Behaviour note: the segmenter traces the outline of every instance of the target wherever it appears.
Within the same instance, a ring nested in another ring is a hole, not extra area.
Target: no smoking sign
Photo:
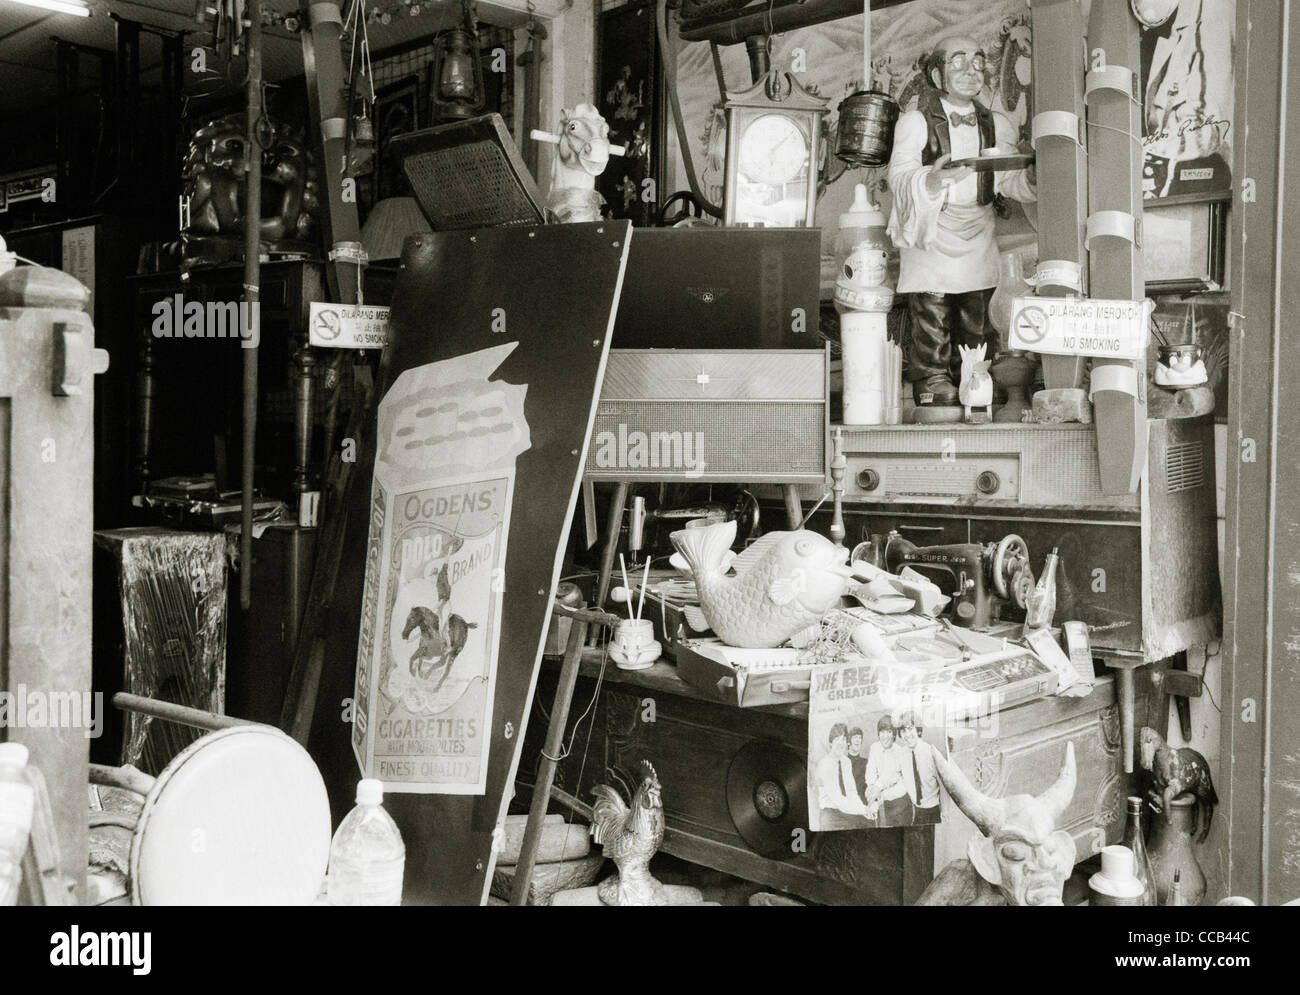
[[[1016,312],[1014,317],[1015,337],[1022,343],[1028,345],[1040,343],[1046,337],[1048,328],[1048,318],[1046,313],[1040,306],[1027,306]]]
[[[1012,348],[1044,354],[1092,356],[1113,359],[1137,360],[1144,356],[1147,344],[1148,324],[1152,304],[1148,301],[1100,300],[1069,298],[1019,297],[1014,299],[1008,346]]]

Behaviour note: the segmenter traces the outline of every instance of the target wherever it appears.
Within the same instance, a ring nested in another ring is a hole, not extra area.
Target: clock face
[[[750,181],[764,184],[779,185],[788,183],[797,177],[808,161],[808,140],[795,122],[785,115],[769,113],[756,117],[744,130],[739,142],[739,173]]]

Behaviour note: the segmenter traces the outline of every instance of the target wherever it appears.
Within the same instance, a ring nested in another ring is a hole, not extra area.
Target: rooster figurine
[[[659,780],[652,765],[643,760],[644,776],[629,808],[617,791],[607,785],[597,785],[593,790],[596,800],[592,813],[591,834],[594,841],[603,847],[604,856],[614,861],[619,873],[598,885],[598,897],[607,906],[654,906],[670,904],[663,885],[650,874],[648,864],[662,843],[665,827]]]
[[[989,372],[992,361],[985,360],[986,344],[975,347],[958,346],[961,360],[961,377],[958,397],[965,410],[965,420],[969,423],[981,423],[990,421],[993,399],[993,382]],[[984,409],[975,413],[976,408]]]

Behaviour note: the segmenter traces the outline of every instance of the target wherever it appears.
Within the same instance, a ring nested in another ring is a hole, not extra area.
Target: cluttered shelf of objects
[[[633,671],[623,670],[610,663],[608,653],[604,647],[587,647],[583,652],[579,671],[582,677],[613,684],[619,684],[696,700],[722,704],[735,708],[742,707],[735,700],[734,694],[721,692],[716,685],[709,687],[686,679],[678,665],[663,656],[645,669]],[[795,719],[808,719],[809,707],[806,699],[783,703],[775,701],[747,706],[759,712]],[[1104,707],[1115,703],[1114,678],[1107,673],[1095,678],[1088,695]],[[1051,709],[1068,709],[1070,698],[1051,695],[1035,695],[1031,698],[1006,705],[1007,709],[1019,708],[1033,702],[1043,702]],[[556,670],[558,657],[548,657],[544,665],[547,669]],[[969,715],[958,721],[967,724],[978,721],[977,716]]]
[[[835,604],[798,641],[804,647],[734,648],[708,633],[688,633],[693,605],[700,601],[679,571],[642,569],[644,579],[612,594],[629,617],[618,625],[609,644],[585,647],[579,663],[581,716],[568,736],[572,755],[564,757],[562,801],[607,778],[634,780],[643,761],[677,789],[664,799],[666,852],[817,902],[911,903],[921,898],[927,882],[977,834],[976,825],[958,812],[917,814],[919,797],[897,788],[888,814],[865,815],[866,805],[835,807],[813,770],[825,765],[825,736],[840,739],[859,782],[868,763],[863,726],[873,742],[899,721],[925,723],[924,750],[938,749],[946,785],[968,776],[981,790],[1036,791],[1059,770],[1062,740],[1067,744],[1078,794],[1054,816],[1081,861],[1119,837],[1115,808],[1126,792],[1123,723],[1112,676],[1094,676],[1093,660],[1044,649],[1055,637],[1021,644],[1022,625],[995,621],[982,632],[955,625],[941,614],[947,599],[916,575],[897,579],[925,610],[915,610],[887,575],[858,560],[853,569],[877,586],[850,581],[851,597]],[[1143,683],[1135,699],[1139,724],[1149,721],[1149,688]],[[789,853],[790,838],[811,829],[813,844],[807,853]],[[749,615],[734,622],[753,634],[763,622]],[[770,549],[791,535],[777,533],[758,547]],[[831,544],[807,531],[799,542]],[[571,746],[580,731],[587,739],[580,753]],[[549,652],[559,651],[562,632],[555,631]],[[697,524],[696,534],[728,526]],[[644,625],[649,650],[635,637]],[[723,620],[733,642],[745,641]],[[831,830],[881,829],[839,835]],[[549,700],[549,678],[538,697]]]
[[[100,540],[125,630],[143,631],[141,609],[178,619],[207,591],[209,616],[183,649],[204,648],[200,709],[118,694],[133,745],[164,782],[195,749],[140,718],[172,719],[226,738],[269,737],[303,796],[271,799],[303,810],[293,901],[317,899],[327,856],[329,901],[461,903],[701,904],[699,891],[658,882],[650,867],[657,850],[815,903],[1061,905],[1077,868],[1102,855],[1093,904],[1173,903],[1178,888],[1144,862],[1142,794],[1158,819],[1151,846],[1194,821],[1207,831],[1216,800],[1205,758],[1164,742],[1174,696],[1185,742],[1204,675],[1187,673],[1186,653],[1219,637],[1211,377],[1224,378],[1190,322],[1161,321],[1141,277],[1141,156],[1127,129],[1135,101],[1100,92],[1088,111],[1101,127],[1085,162],[1074,109],[1048,86],[1019,133],[982,103],[986,54],[956,30],[919,52],[909,107],[873,89],[869,15],[860,92],[848,84],[835,128],[823,128],[829,104],[776,59],[721,101],[728,140],[717,217],[657,228],[607,216],[611,157],[649,162],[645,137],[597,102],[563,109],[554,131],[530,130],[531,172],[504,117],[464,106],[437,126],[393,136],[387,154],[409,193],[401,266],[369,289],[384,319],[365,317],[357,242],[267,263],[260,273],[270,376],[214,341],[211,364],[177,332],[144,319],[182,313],[179,276],[151,273],[129,283],[140,349],[133,468],[148,512],[200,532],[179,545],[172,529],[113,530]],[[211,304],[240,292],[234,223],[217,241],[189,230],[185,290]],[[1080,11],[1061,3],[1016,28],[1084,79]],[[243,420],[238,622],[225,626],[226,538],[213,531],[235,516],[225,450]],[[132,901],[257,894],[265,876],[248,860],[241,880],[159,892],[176,875],[132,868]],[[828,249],[817,223],[831,158],[864,172]],[[171,678],[180,641],[129,640],[125,671],[155,688]],[[1096,3],[1090,37],[1138,38],[1122,5]],[[367,882],[361,832],[387,794],[379,876]],[[1006,200],[1039,205],[1036,236],[1004,231]],[[348,315],[319,300],[357,263]],[[100,787],[156,788],[116,769],[95,771]],[[165,389],[175,357],[203,382]],[[329,844],[330,814],[347,811],[358,767],[357,806]],[[551,162],[548,194],[536,189],[538,142]],[[200,785],[201,812],[237,809]],[[213,473],[186,471],[211,438]],[[279,499],[257,504],[253,471]],[[559,826],[555,806],[590,824]],[[608,857],[618,872],[591,887]],[[253,523],[268,506],[287,521]]]

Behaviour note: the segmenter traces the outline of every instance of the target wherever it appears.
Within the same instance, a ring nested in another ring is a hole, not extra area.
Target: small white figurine
[[[1203,361],[1200,357],[1200,348],[1195,344],[1161,347],[1154,378],[1157,386],[1180,388],[1198,386],[1206,383],[1209,378]]]
[[[532,139],[557,145],[546,206],[561,224],[598,221],[606,201],[595,189],[595,178],[603,173],[611,155],[623,155],[625,149],[609,144],[609,126],[594,105],[583,103],[572,109],[562,109],[559,135],[535,130],[531,134]]]
[[[965,418],[968,423],[985,422],[990,421],[993,396],[993,383],[989,370],[992,362],[985,359],[986,345],[982,343],[975,347],[958,346],[961,362],[961,381],[959,391],[959,399],[965,410]],[[977,413],[972,410],[977,408],[985,409]]]

